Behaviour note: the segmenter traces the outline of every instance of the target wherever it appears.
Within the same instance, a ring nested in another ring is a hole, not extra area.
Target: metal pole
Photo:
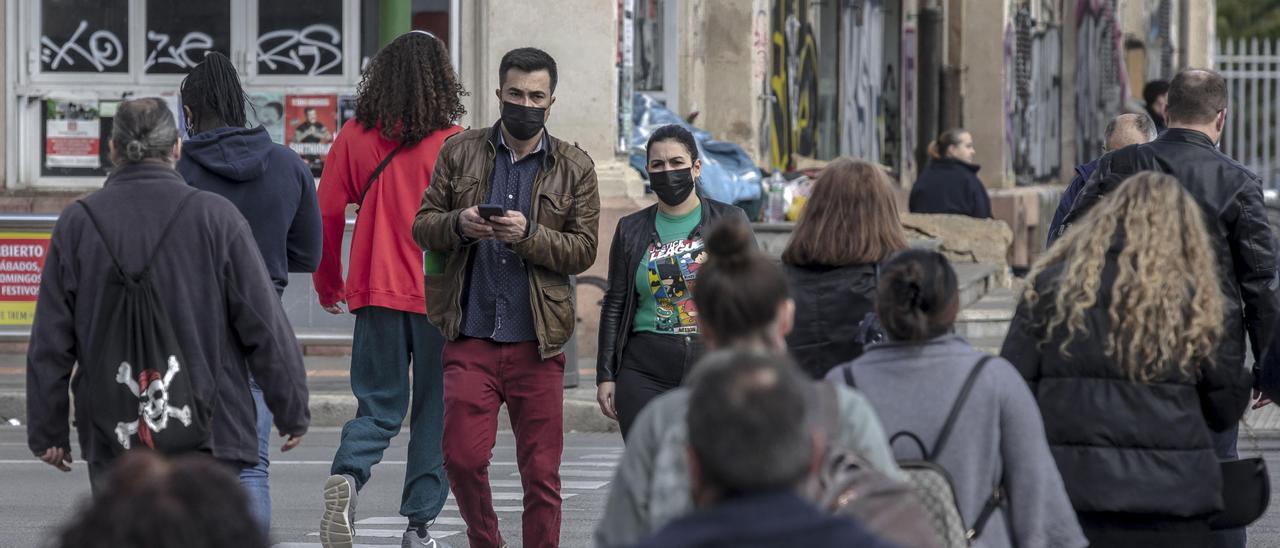
[[[928,160],[927,148],[939,132],[939,122],[942,56],[943,32],[944,27],[941,10],[934,6],[921,8],[919,16],[920,31],[918,37],[918,80],[919,114],[917,120],[917,130],[918,140],[916,154],[917,166],[924,166]],[[953,94],[959,90],[950,90]]]
[[[412,0],[381,0],[379,14],[379,44],[382,48],[399,36],[412,29]]]
[[[459,70],[460,64],[460,56],[459,52],[460,44],[460,25],[461,13],[460,0],[450,0],[449,15],[449,48],[451,64],[456,74]]]

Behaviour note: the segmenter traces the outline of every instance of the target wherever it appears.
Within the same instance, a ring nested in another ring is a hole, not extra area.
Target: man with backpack
[[[638,547],[663,547],[740,546],[744,547],[851,546],[870,548],[892,545],[873,535],[855,519],[827,514],[796,493],[797,488],[818,470],[825,436],[815,428],[797,428],[809,418],[808,402],[814,385],[806,382],[787,358],[745,351],[734,351],[735,357],[719,366],[702,371],[693,388],[687,416],[692,492],[697,511],[668,524]]]
[[[189,187],[173,167],[181,149],[174,120],[163,99],[145,98],[120,104],[109,145],[116,170],[107,178],[103,189],[65,208],[55,226],[46,255],[28,353],[27,390],[30,449],[44,462],[68,472],[71,464],[68,382],[76,395],[75,416],[81,451],[96,490],[112,462],[125,451],[146,446],[164,453],[204,452],[236,470],[259,462],[254,406],[249,389],[249,372],[259,383],[287,451],[297,446],[310,423],[302,355],[246,221],[227,199]]]

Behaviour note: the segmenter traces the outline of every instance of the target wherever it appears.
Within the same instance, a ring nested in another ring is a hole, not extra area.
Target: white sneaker
[[[428,531],[424,530],[426,537],[420,537],[417,531],[410,529],[403,534],[401,548],[450,548],[448,545],[433,538]]]
[[[324,511],[320,526],[320,541],[323,548],[352,548],[355,536],[354,519],[357,500],[357,491],[355,478],[349,475],[332,475],[326,480],[323,493]]]

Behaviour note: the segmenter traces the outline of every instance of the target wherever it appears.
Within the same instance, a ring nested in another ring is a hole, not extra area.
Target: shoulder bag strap
[[[382,161],[372,173],[362,191],[359,198],[356,211],[358,213],[363,204],[365,197],[373,185],[392,159],[401,149],[405,147],[405,142],[401,141]]]
[[[107,240],[105,233],[96,217],[89,206],[82,199],[76,201],[86,213],[93,227],[101,239],[119,274],[124,278],[125,272],[119,260]]]
[[[856,383],[853,375],[850,366],[846,364],[845,366],[841,366],[842,371],[845,383],[851,388],[856,388]]]
[[[930,454],[928,455],[927,460],[934,461],[945,446],[960,412],[971,391],[980,372],[986,364],[994,356],[984,355],[976,364],[970,372],[961,388]]]
[[[981,534],[986,523],[1003,501],[1003,491],[1001,487],[997,485],[988,499],[974,524],[974,526],[966,531],[966,539],[971,545],[977,537]]]

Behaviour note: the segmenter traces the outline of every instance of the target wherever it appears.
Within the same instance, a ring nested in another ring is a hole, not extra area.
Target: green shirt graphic
[[[697,314],[693,299],[696,272],[707,259],[702,238],[689,238],[701,219],[701,204],[698,207],[683,216],[673,217],[658,210],[655,221],[661,244],[651,243],[638,267],[636,275],[637,307],[632,332],[647,332],[667,334],[698,334]]]

